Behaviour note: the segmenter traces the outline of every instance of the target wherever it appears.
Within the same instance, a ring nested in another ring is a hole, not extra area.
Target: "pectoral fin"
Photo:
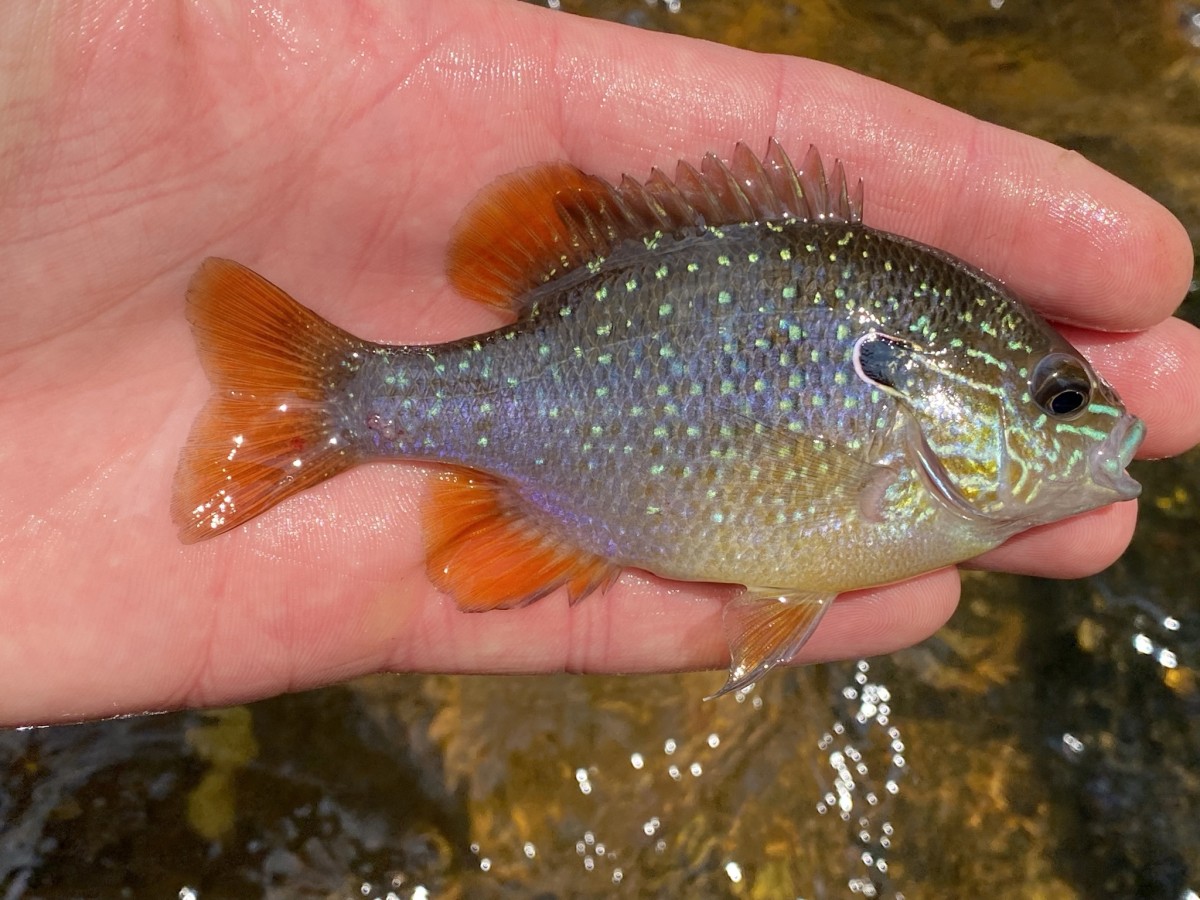
[[[792,658],[812,634],[836,595],[806,592],[748,588],[726,606],[724,612],[724,628],[731,652],[731,664],[727,682],[711,699],[747,687],[773,667]]]

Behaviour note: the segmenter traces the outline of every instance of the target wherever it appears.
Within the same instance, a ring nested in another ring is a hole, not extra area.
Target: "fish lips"
[[[1126,415],[1115,426],[1105,441],[1095,448],[1090,455],[1090,470],[1093,481],[1098,485],[1114,492],[1122,500],[1134,499],[1141,494],[1142,486],[1125,471],[1145,436],[1146,430],[1144,423],[1134,416]]]

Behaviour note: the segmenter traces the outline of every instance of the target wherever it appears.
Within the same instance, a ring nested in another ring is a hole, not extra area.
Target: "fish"
[[[626,175],[613,184],[564,162],[544,163],[500,177],[472,201],[449,236],[447,280],[460,296],[507,312],[508,325],[441,344],[391,345],[360,339],[329,322],[250,269],[227,259],[203,261],[187,291],[187,314],[212,390],[180,455],[170,511],[182,542],[193,544],[236,528],[285,499],[360,463],[416,459],[437,465],[422,517],[429,582],[468,612],[516,608],[563,589],[572,604],[607,589],[627,567],[672,579],[739,586],[722,613],[731,662],[721,694],[744,689],[798,652],[841,592],[896,582],[974,557],[1024,530],[1139,495],[1140,487],[1126,470],[1146,430],[1080,352],[1001,282],[946,252],[863,224],[863,182],[851,183],[839,161],[827,177],[816,147],[795,167],[776,139],[761,158],[739,143],[727,163],[709,152],[698,168],[680,160],[673,179],[656,167],[644,181]]]

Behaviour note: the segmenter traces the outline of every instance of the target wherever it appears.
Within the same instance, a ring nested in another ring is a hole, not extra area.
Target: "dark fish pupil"
[[[1066,415],[1076,412],[1086,404],[1086,396],[1078,390],[1064,390],[1053,397],[1050,402],[1050,408],[1056,415]]]

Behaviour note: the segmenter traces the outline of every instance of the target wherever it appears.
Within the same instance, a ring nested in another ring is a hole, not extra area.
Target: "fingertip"
[[[1071,579],[1090,576],[1113,564],[1124,552],[1132,538],[1137,518],[1137,501],[1128,501],[1108,506],[1059,522],[1032,529],[1015,536],[999,547],[963,564],[968,567],[1044,577]]]
[[[954,613],[960,596],[960,582],[956,568],[949,567],[896,584],[844,594],[837,599],[812,638],[797,657],[798,663],[812,663],[886,654],[917,644],[938,631]]]

